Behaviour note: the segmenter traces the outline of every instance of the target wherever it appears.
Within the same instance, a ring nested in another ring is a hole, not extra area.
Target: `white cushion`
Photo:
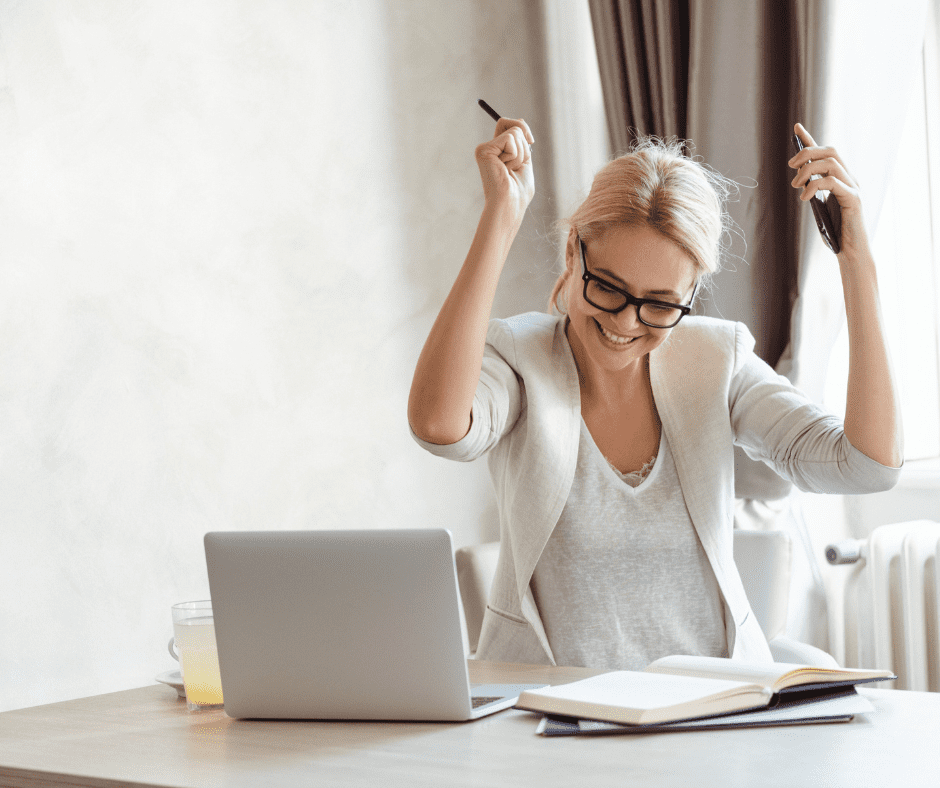
[[[733,555],[750,605],[767,639],[771,640],[782,633],[786,627],[790,579],[791,555],[791,536],[783,531],[757,531],[734,529]]]
[[[499,551],[499,542],[492,542],[458,549],[454,553],[459,587],[464,610],[470,651],[475,653],[482,626],[484,612],[493,579],[496,573]]]

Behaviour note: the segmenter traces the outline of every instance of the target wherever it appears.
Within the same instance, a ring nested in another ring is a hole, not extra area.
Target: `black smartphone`
[[[825,190],[820,190],[809,200],[821,236],[825,244],[833,253],[838,254],[841,248],[841,209],[837,200],[831,193]],[[797,153],[805,147],[799,137],[795,133],[792,137]],[[809,180],[815,180],[823,177],[819,175],[813,175]]]

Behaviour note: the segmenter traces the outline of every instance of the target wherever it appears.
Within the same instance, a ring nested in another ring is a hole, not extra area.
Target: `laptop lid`
[[[272,718],[407,720],[464,720],[472,717],[470,694],[451,536],[445,529],[384,530],[209,532],[204,539],[226,714],[235,717]]]

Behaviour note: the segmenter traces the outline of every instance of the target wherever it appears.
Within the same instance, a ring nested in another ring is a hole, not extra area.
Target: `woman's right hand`
[[[500,274],[527,207],[534,195],[534,180],[529,146],[534,139],[525,121],[500,118],[493,139],[476,147],[476,158],[484,186],[485,206],[467,256],[429,334],[418,360],[409,397],[408,418],[414,432],[419,438],[434,444],[453,444],[467,435],[472,423],[472,407],[481,372],[489,320]]]
[[[535,189],[530,146],[535,140],[526,122],[521,119],[501,118],[497,123],[493,139],[477,146],[475,154],[483,185],[485,201],[491,207],[508,206],[517,222],[521,221],[527,207],[533,198]]]

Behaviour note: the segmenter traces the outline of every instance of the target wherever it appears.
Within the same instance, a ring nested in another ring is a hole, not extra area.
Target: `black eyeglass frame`
[[[632,294],[608,281],[589,272],[586,267],[585,244],[579,236],[579,242],[583,272],[582,277],[584,284],[584,297],[587,302],[596,308],[611,314],[618,314],[631,305],[636,306],[637,318],[642,324],[652,328],[671,328],[678,324],[682,318],[688,315],[691,311],[698,285],[697,281],[688,305],[675,304],[657,300],[636,298]],[[592,279],[605,287],[622,295],[625,299],[625,303],[617,309],[611,309],[594,303],[588,296],[588,285]],[[681,313],[673,323],[666,325],[655,325],[644,320],[640,315],[640,308],[645,304],[651,304],[657,306],[679,309]]]

